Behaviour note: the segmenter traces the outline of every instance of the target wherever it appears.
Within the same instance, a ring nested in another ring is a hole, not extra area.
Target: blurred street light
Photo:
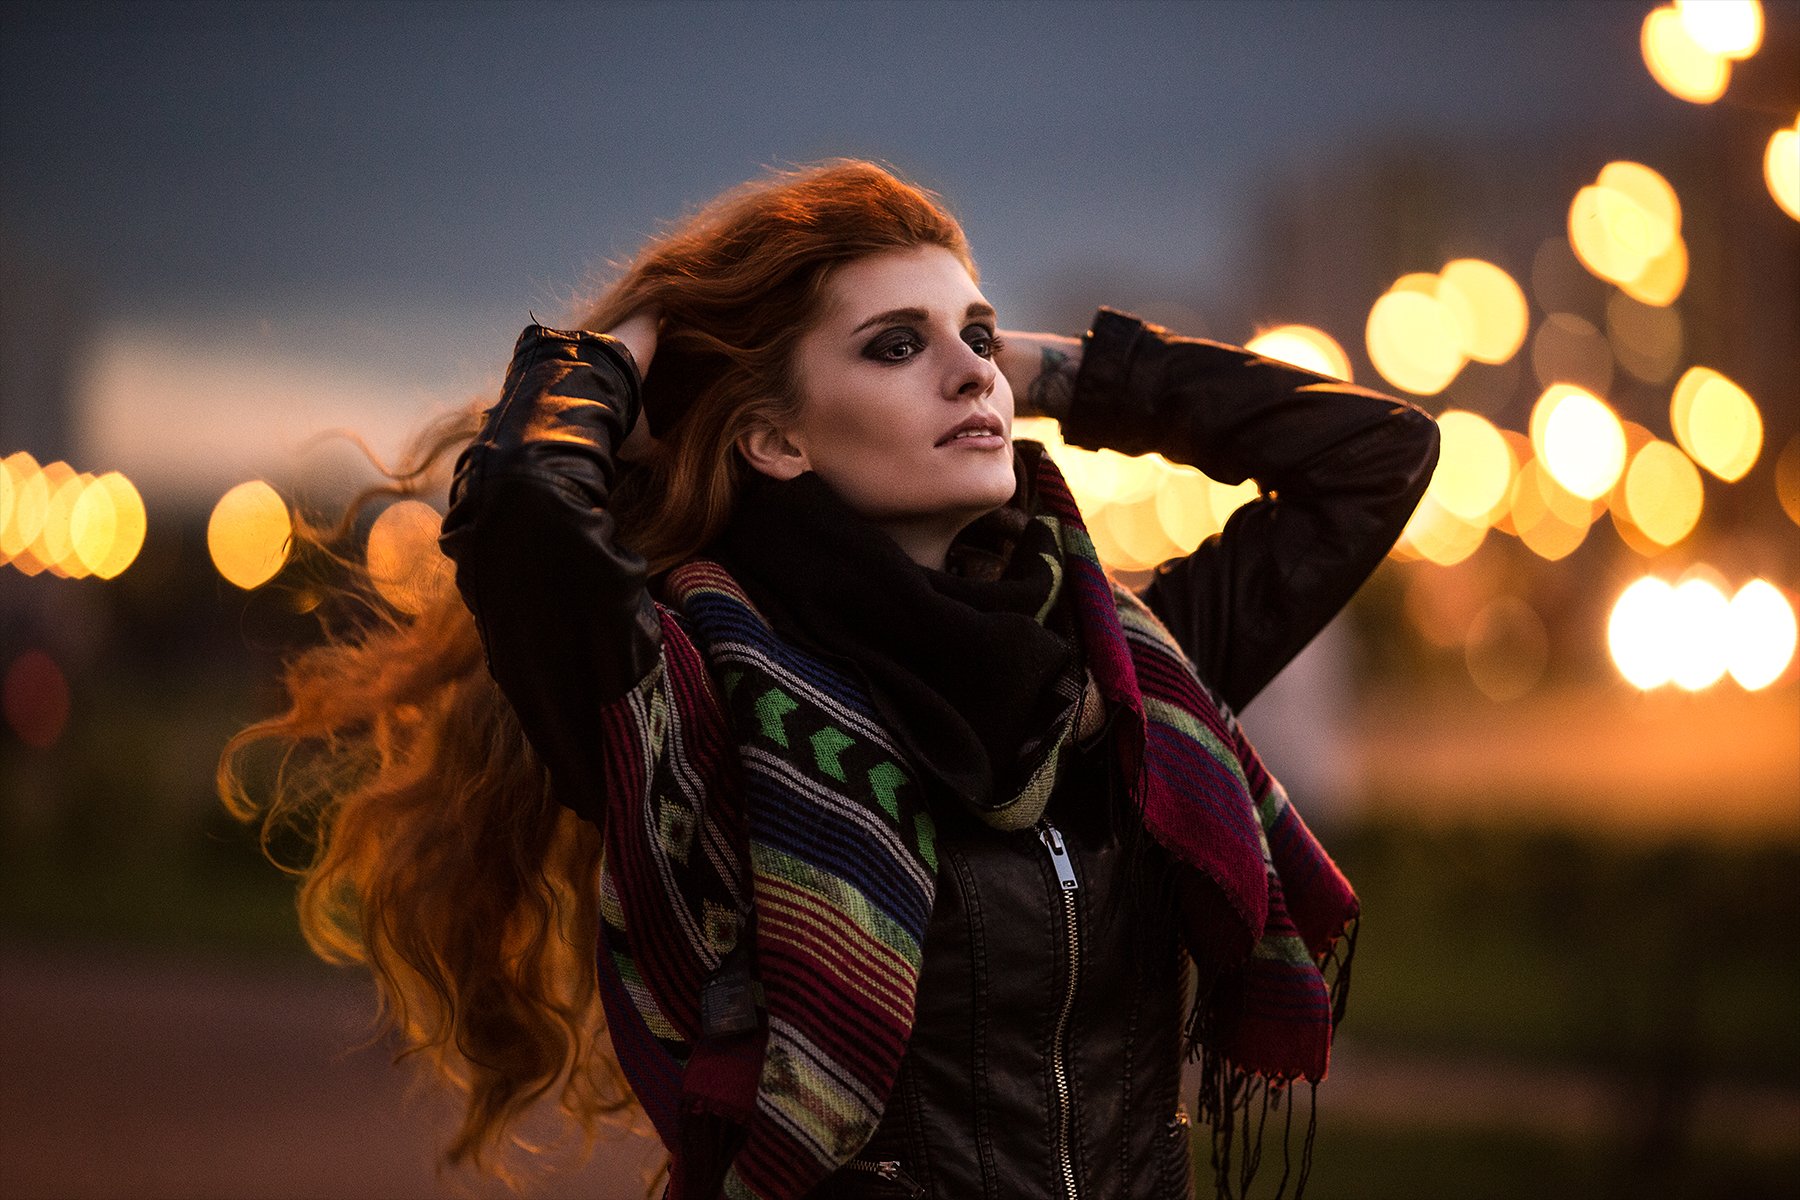
[[[1764,158],[1765,181],[1772,196],[1780,208],[1795,220],[1800,220],[1800,117],[1796,117],[1795,125],[1776,130],[1769,139]]]
[[[1677,585],[1654,576],[1644,576],[1629,585],[1615,602],[1608,624],[1608,643],[1616,666],[1627,681],[1645,691],[1671,683],[1689,691],[1700,691],[1718,682],[1728,673],[1746,690],[1760,690],[1781,677],[1791,664],[1796,646],[1796,619],[1792,604],[1781,591],[1763,579],[1751,579],[1728,601],[1717,573],[1704,565],[1692,568]]]
[[[247,591],[263,584],[280,571],[288,555],[292,524],[286,504],[272,486],[259,479],[233,486],[215,505],[208,523],[207,540],[210,554],[219,573],[234,585]]]
[[[1322,330],[1307,325],[1291,324],[1276,327],[1258,334],[1245,344],[1245,348],[1257,354],[1348,382],[1353,379],[1348,356],[1336,340]]]
[[[1671,399],[1671,424],[1678,443],[1697,464],[1726,482],[1735,482],[1748,472],[1761,453],[1763,429],[1760,413],[1751,397],[1739,386],[1713,369],[1697,365],[1682,374]]]
[[[1641,28],[1640,41],[1643,58],[1652,76],[1666,90],[1676,97],[1697,104],[1711,103],[1724,94],[1730,80],[1730,60],[1699,43],[1674,5],[1665,5],[1648,13]]]

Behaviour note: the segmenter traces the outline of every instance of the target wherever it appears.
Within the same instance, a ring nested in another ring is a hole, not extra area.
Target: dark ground
[[[298,962],[244,962],[203,956],[41,948],[0,944],[0,1193],[14,1200],[157,1198],[400,1200],[506,1194],[495,1184],[433,1174],[434,1156],[449,1127],[450,1104],[435,1094],[408,1096],[407,1077],[380,1048],[363,1046],[371,991],[356,975]],[[1399,1055],[1346,1042],[1325,1088],[1318,1166],[1308,1196],[1508,1196],[1539,1182],[1544,1196],[1610,1194],[1612,1147],[1633,1128],[1637,1099],[1605,1074],[1569,1068]],[[1800,1133],[1800,1092],[1739,1087],[1704,1089],[1695,1099],[1693,1128],[1705,1143],[1725,1142],[1748,1187],[1721,1193],[1681,1186],[1634,1194],[1782,1196],[1800,1193],[1783,1183]],[[640,1200],[648,1143],[603,1140],[587,1168],[530,1192],[535,1197]]]

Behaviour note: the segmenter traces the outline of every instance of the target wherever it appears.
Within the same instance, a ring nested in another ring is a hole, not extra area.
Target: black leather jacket
[[[914,1032],[883,1122],[857,1162],[825,1183],[818,1196],[1149,1198],[1190,1196],[1186,1120],[1178,1107],[1182,950],[1142,876],[1153,875],[1159,849],[1136,843],[1102,733],[1064,773],[1039,829],[1004,835],[948,817],[940,823],[938,896],[926,937]],[[1330,620],[1384,556],[1420,497],[1437,458],[1436,424],[1411,405],[1210,341],[1180,338],[1103,308],[1087,336],[1072,407],[1061,426],[1069,443],[1136,454],[1156,451],[1229,484],[1255,477],[1263,495],[1233,515],[1223,533],[1157,571],[1142,594],[1225,702],[1239,710]],[[519,341],[501,399],[459,464],[442,541],[485,643],[489,665],[566,804],[592,819],[601,812],[595,714],[654,667],[661,639],[643,560],[616,542],[606,505],[617,470],[614,454],[638,416],[641,382],[628,353],[612,338],[529,328]]]

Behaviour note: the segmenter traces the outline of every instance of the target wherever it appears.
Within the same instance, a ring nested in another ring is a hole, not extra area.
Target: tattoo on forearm
[[[1067,417],[1072,405],[1077,368],[1067,353],[1052,346],[1046,346],[1042,348],[1040,370],[1028,388],[1027,401],[1034,412],[1060,421]]]

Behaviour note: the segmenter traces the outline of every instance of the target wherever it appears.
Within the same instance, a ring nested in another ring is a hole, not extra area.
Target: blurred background
[[[1080,334],[1100,303],[1409,397],[1441,419],[1444,462],[1404,540],[1349,609],[1245,715],[1246,725],[1365,898],[1354,998],[1324,1100],[1311,1196],[1800,1196],[1800,670],[1794,663],[1800,528],[1800,1],[1203,3],[10,4],[0,13],[0,1190],[11,1196],[436,1196],[495,1190],[432,1170],[451,1112],[369,1043],[370,985],[312,961],[295,932],[291,886],[219,807],[211,779],[225,737],[278,705],[278,662],[312,633],[319,578],[283,550],[294,513],[332,514],[374,475],[338,427],[390,460],[430,417],[491,394],[529,313],[555,324],[664,221],[767,167],[837,155],[870,156],[943,193],[965,223],[1004,326]],[[1053,446],[1112,568],[1132,581],[1211,534],[1244,496],[1171,462],[1067,449],[1045,422],[1017,430]],[[369,513],[357,540],[400,612],[433,556],[438,493]],[[635,1198],[646,1147],[623,1140],[542,1195]]]

